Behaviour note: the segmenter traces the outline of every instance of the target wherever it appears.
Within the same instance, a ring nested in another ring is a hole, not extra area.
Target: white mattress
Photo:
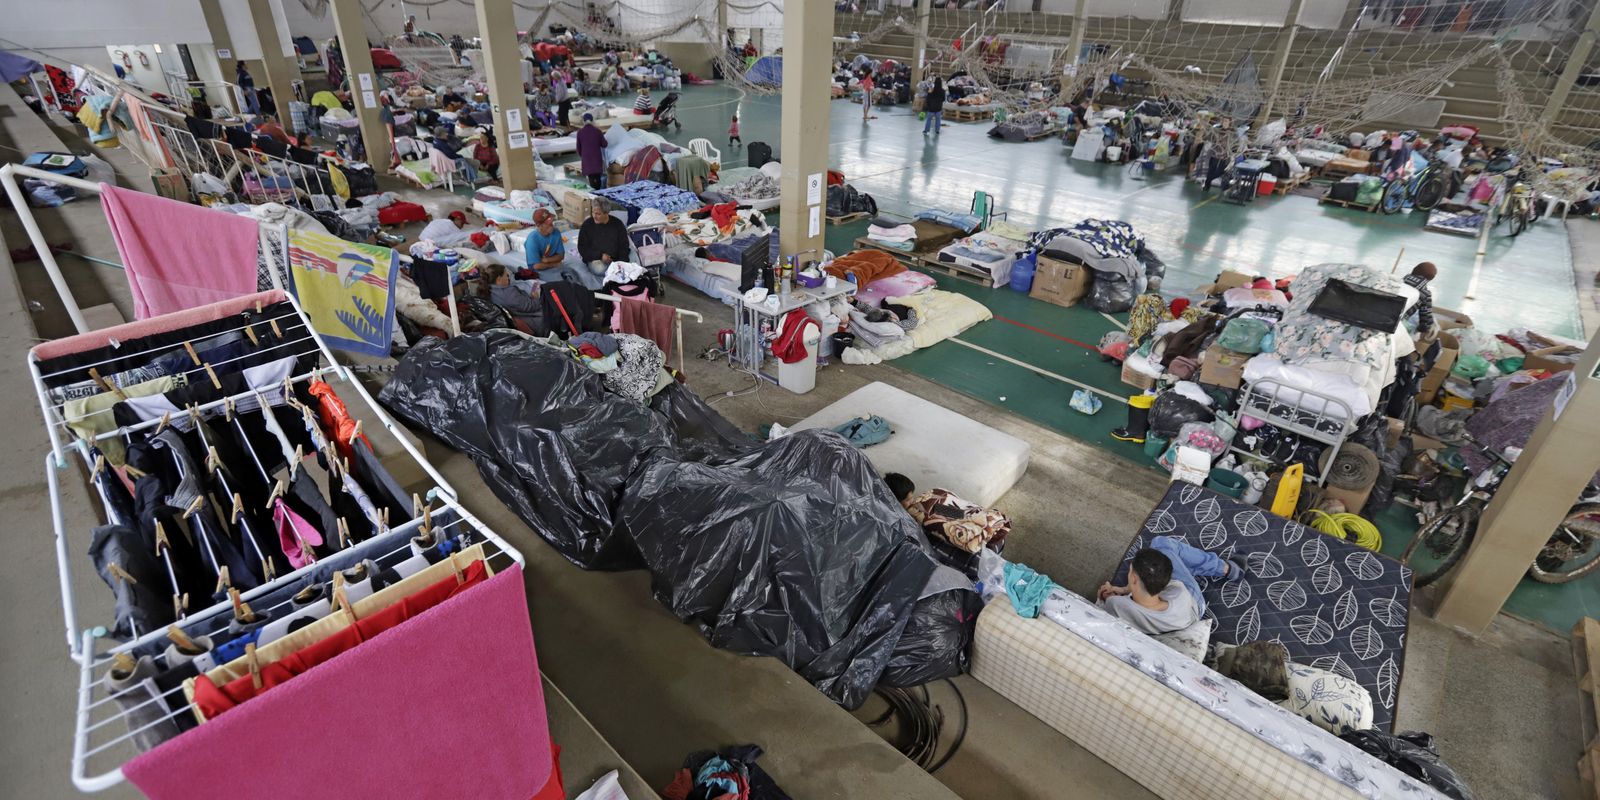
[[[576,135],[569,135],[550,138],[532,137],[533,147],[539,155],[554,155],[576,153]]]
[[[874,382],[853,392],[798,423],[794,430],[831,428],[857,417],[877,414],[887,420],[895,432],[887,441],[861,450],[881,473],[898,472],[910,478],[920,489],[943,488],[964,499],[985,506],[993,506],[1026,472],[1032,448],[1026,441],[994,429],[930,401],[881,382]]]

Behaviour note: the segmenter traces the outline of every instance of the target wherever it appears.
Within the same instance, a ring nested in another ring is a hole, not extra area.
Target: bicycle
[[[1468,551],[1476,534],[1480,516],[1509,471],[1521,449],[1508,447],[1505,453],[1494,453],[1468,436],[1466,443],[1493,459],[1488,468],[1473,476],[1459,500],[1425,523],[1407,546],[1400,560],[1413,570],[1415,588],[1421,588],[1438,580],[1450,571]],[[1600,504],[1592,493],[1574,504],[1549,538],[1528,571],[1528,576],[1541,583],[1560,584],[1575,580],[1600,568]]]
[[[1403,174],[1391,180],[1384,186],[1379,206],[1384,214],[1393,214],[1402,210],[1408,202],[1416,209],[1430,211],[1447,198],[1454,170],[1436,156],[1407,179]]]
[[[1497,212],[1500,221],[1504,221],[1508,229],[1508,236],[1513,238],[1519,235],[1539,216],[1537,205],[1534,200],[1532,187],[1520,175],[1507,190],[1505,199]]]

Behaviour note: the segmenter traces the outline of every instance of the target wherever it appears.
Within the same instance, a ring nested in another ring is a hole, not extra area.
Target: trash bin
[[[841,358],[845,350],[853,346],[856,340],[856,335],[848,332],[839,332],[829,335],[829,351],[830,357],[837,358]]]
[[[1257,188],[1257,195],[1262,197],[1271,196],[1276,186],[1277,179],[1275,175],[1269,172],[1262,172],[1258,179]]]
[[[1235,471],[1221,468],[1215,468],[1210,471],[1209,477],[1205,484],[1208,488],[1236,499],[1241,497],[1244,489],[1248,484],[1248,479]]]
[[[814,325],[806,325],[802,340],[806,351],[806,356],[792,363],[778,363],[778,382],[780,387],[797,394],[807,393],[814,388],[821,336],[819,328]]]

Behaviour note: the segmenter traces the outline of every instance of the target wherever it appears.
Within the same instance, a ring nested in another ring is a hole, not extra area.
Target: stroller
[[[676,92],[669,92],[654,112],[652,128],[667,126],[675,126],[678,131],[682,131],[682,125],[676,120],[676,106],[680,94]]]

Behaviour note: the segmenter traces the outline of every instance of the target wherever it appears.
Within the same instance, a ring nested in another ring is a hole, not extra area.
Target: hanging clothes
[[[280,546],[285,557],[293,567],[297,569],[315,561],[315,549],[323,544],[321,533],[301,516],[297,514],[280,498],[274,502],[273,519]]]
[[[239,215],[221,215],[209,209],[145,193],[102,184],[101,200],[114,240],[128,276],[137,318],[143,319],[256,292],[256,257],[259,244],[258,223],[253,218]]]

